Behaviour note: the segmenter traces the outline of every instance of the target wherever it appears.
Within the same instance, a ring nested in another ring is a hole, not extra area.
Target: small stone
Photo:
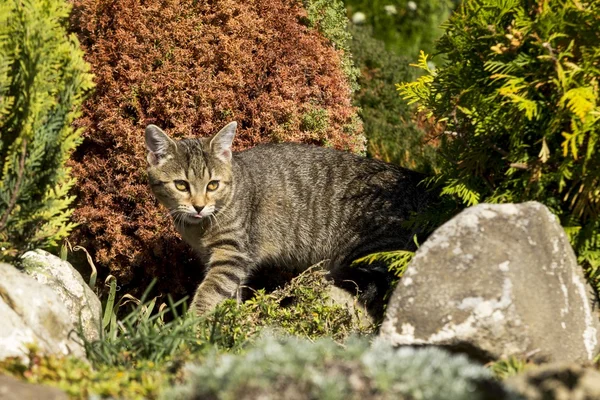
[[[346,308],[351,315],[356,318],[356,321],[361,328],[366,328],[374,326],[375,322],[372,316],[368,312],[367,308],[358,300],[358,297],[351,294],[345,290],[335,286],[332,284],[328,289],[327,294],[331,305],[337,305]]]
[[[573,400],[575,399],[586,400],[600,399],[600,373],[594,369],[572,364],[550,364],[538,368],[532,369],[518,375],[511,377],[505,381],[507,387],[529,400],[543,400],[547,399],[560,400]]]

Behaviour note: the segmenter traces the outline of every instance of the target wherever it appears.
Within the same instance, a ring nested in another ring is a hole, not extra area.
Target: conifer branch
[[[21,148],[21,154],[17,173],[17,177],[13,192],[10,198],[8,206],[0,221],[0,230],[3,230],[6,226],[9,216],[13,210],[16,205],[19,196],[20,188],[23,178],[25,166],[25,162],[27,149],[27,139],[25,138],[22,143]]]
[[[535,200],[545,203],[562,222],[582,265],[589,269],[590,279],[600,294],[600,178],[600,156],[600,92],[597,78],[600,74],[600,46],[597,33],[600,29],[600,9],[566,1],[545,2],[543,13],[523,0],[500,2],[496,0],[464,0],[465,7],[454,13],[445,26],[446,34],[438,43],[438,51],[447,60],[438,67],[432,79],[399,84],[403,94],[434,118],[448,122],[447,131],[459,133],[441,144],[440,153],[449,155],[460,163],[445,162],[436,181],[442,186],[442,194],[458,199],[464,207],[480,202],[517,202]]]
[[[71,123],[76,116],[86,93],[93,85],[92,78],[77,41],[68,34],[66,26],[71,6],[64,0],[48,0],[27,2],[11,1],[0,4],[0,19],[19,23],[0,23],[0,93],[7,99],[1,102],[12,105],[7,108],[0,105],[0,112],[10,123],[8,131],[0,133],[2,137],[2,177],[0,183],[0,197],[2,201],[0,212],[0,261],[9,261],[30,247],[51,248],[67,235],[74,225],[68,221],[72,212],[69,207],[74,198],[67,193],[73,182],[65,163],[69,155],[78,144],[81,132],[73,129]]]

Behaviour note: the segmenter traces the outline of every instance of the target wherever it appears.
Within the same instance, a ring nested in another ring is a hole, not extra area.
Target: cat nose
[[[195,209],[198,214],[203,210],[204,206],[198,206],[194,205],[193,208]]]

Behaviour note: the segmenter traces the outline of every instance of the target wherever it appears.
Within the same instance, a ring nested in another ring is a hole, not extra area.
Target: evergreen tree
[[[59,240],[67,235],[73,224],[68,221],[71,212],[68,208],[73,199],[68,193],[74,182],[65,164],[70,154],[80,141],[80,132],[72,128],[71,124],[83,99],[84,93],[92,87],[92,79],[76,38],[67,34],[66,27],[70,7],[64,0],[9,0],[0,3],[0,259],[9,259],[30,248],[56,246]]]
[[[545,204],[559,217],[579,257],[598,287],[598,273],[600,265],[600,117],[599,79],[600,73],[600,3],[596,1],[558,0],[467,0],[446,24],[446,32],[438,44],[438,49],[447,59],[439,69],[430,69],[423,53],[418,64],[427,73],[415,82],[398,85],[403,96],[446,124],[446,131],[442,138],[441,152],[445,159],[442,173],[435,179],[442,185],[444,194],[455,198],[467,206],[482,202],[517,202],[536,200]]]

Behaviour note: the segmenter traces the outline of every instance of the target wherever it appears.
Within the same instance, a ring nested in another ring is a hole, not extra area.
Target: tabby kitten
[[[424,208],[428,195],[419,183],[423,177],[415,172],[376,160],[363,158],[353,154],[314,146],[288,143],[263,145],[233,154],[231,148],[237,126],[236,122],[231,122],[211,138],[172,140],[158,126],[150,125],[145,130],[149,182],[155,196],[169,211],[179,232],[186,242],[198,252],[207,269],[206,277],[197,290],[191,307],[199,314],[203,314],[225,299],[233,297],[253,271],[264,266],[274,265],[301,270],[323,261],[337,282],[342,283],[349,277],[364,290],[372,290],[370,280],[377,281],[376,271],[360,270],[349,266],[353,260],[374,252],[413,247],[413,233],[402,225],[411,214]]]

